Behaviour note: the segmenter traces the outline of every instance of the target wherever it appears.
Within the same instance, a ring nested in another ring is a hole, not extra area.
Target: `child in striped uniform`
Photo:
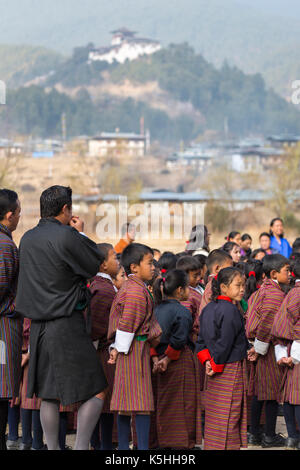
[[[182,305],[186,307],[190,312],[192,316],[193,324],[193,328],[191,334],[191,339],[194,343],[198,336],[199,331],[198,312],[200,305],[202,297],[200,293],[196,289],[201,279],[201,270],[200,265],[197,259],[191,255],[187,255],[182,257],[177,261],[176,268],[184,271],[188,275],[189,283],[189,294],[188,299],[182,302]]]
[[[118,275],[120,268],[119,262],[117,259],[117,255],[112,245],[105,243],[97,245],[99,250],[104,260],[100,266],[99,271],[92,281],[90,287],[92,297],[90,306],[91,314],[91,333],[93,342],[99,356],[108,385],[108,389],[105,398],[103,409],[99,420],[92,436],[91,442],[93,449],[99,449],[100,445],[99,436],[99,426],[101,426],[101,450],[112,450],[113,446],[112,437],[114,421],[114,414],[110,410],[110,401],[114,383],[115,365],[108,364],[109,356],[109,347],[110,343],[107,338],[110,311],[117,289],[113,283],[112,278]]]
[[[201,444],[201,419],[200,386],[197,367],[197,359],[194,355],[194,344],[190,339],[193,323],[190,313],[181,303],[189,297],[189,278],[184,271],[176,269],[168,272],[165,278],[158,278],[154,286],[154,294],[156,305],[154,312],[163,332],[160,343],[152,354],[158,356],[160,360],[157,364],[156,409],[156,424],[158,447],[163,448],[192,449],[197,444]]]
[[[251,423],[250,430],[252,437],[252,441],[262,445],[262,447],[280,447],[284,445],[285,441],[283,437],[275,432],[278,410],[278,403],[281,383],[283,378],[283,368],[276,363],[274,344],[272,339],[271,332],[275,316],[281,305],[284,299],[285,294],[281,286],[289,284],[289,261],[281,255],[276,254],[274,255],[266,255],[263,259],[263,270],[266,278],[261,287],[250,298],[248,304],[248,311],[246,317],[246,332],[248,339],[254,341],[254,348],[258,356],[252,390],[248,389],[248,394],[253,396],[252,400],[251,415]],[[266,420],[265,433],[262,437],[259,426],[261,413],[265,401],[265,406]]]
[[[275,346],[275,355],[278,364],[284,367],[284,385],[281,391],[281,402],[283,402],[283,411],[288,433],[288,438],[286,444],[286,449],[293,449],[298,448],[300,451],[300,445],[299,432],[296,428],[300,429],[300,326],[300,260],[298,259],[292,262],[292,274],[295,280],[295,285],[286,296],[280,307],[275,317],[272,329],[273,340],[277,342]]]
[[[153,302],[152,297],[145,284],[151,280],[154,274],[153,253],[152,249],[139,243],[133,243],[126,248],[122,254],[121,261],[128,278],[115,297],[111,309],[109,322],[108,339],[115,342],[110,346],[110,364],[116,364],[115,380],[111,402],[111,411],[118,411],[118,432],[119,450],[128,450],[130,429],[131,415],[135,414],[138,450],[147,450],[149,446],[150,414],[154,409],[154,404],[151,377],[150,348],[159,344],[161,329],[153,313]]]
[[[238,450],[242,447],[247,447],[247,413],[246,390],[247,386],[246,365],[246,358],[253,361],[257,356],[251,350],[251,346],[246,338],[243,318],[238,308],[233,302],[238,302],[243,298],[245,287],[245,277],[237,268],[230,267],[220,270],[217,279],[213,279],[212,290],[212,300],[204,309],[200,317],[200,332],[196,347],[199,360],[205,367],[208,378],[205,399],[205,417],[204,450]]]

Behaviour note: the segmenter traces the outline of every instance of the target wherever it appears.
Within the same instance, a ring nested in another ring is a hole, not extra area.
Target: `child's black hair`
[[[133,264],[139,265],[143,259],[147,254],[152,254],[153,256],[153,250],[149,247],[145,245],[138,243],[132,243],[126,247],[122,253],[121,258],[121,263],[124,268],[127,275],[131,275],[131,271],[130,267],[132,263]]]
[[[249,260],[255,260],[255,257],[257,254],[262,252],[263,253],[266,255],[267,254],[265,250],[261,248],[259,248],[257,249],[252,251],[251,256],[250,254]]]
[[[232,261],[232,258],[228,253],[221,249],[216,249],[212,251],[211,251],[208,256],[206,262],[208,270],[208,274],[211,274],[213,268],[216,264],[221,265],[225,263],[227,261]]]
[[[266,232],[262,232],[259,237],[259,240],[264,236],[268,237],[270,240],[271,236],[270,233]]]
[[[228,268],[221,269],[218,275],[216,280],[215,277],[212,281],[212,295],[211,297],[212,301],[216,302],[218,296],[222,295],[221,292],[221,287],[220,289],[221,284],[226,284],[224,285],[229,286],[233,280],[237,275],[242,276],[243,276],[243,274],[240,270],[235,267],[226,267]]]
[[[242,241],[249,240],[253,241],[252,240],[252,237],[248,234],[246,233],[242,235],[241,238]]]
[[[289,260],[285,257],[279,254],[272,254],[271,255],[267,255],[263,258],[262,262],[263,264],[263,271],[268,279],[269,277],[270,279],[270,274],[272,270],[279,272],[286,265],[290,265]]]
[[[234,246],[240,247],[239,246],[237,243],[228,241],[229,242],[226,242],[222,248],[223,250],[229,254],[229,253],[233,250]]]
[[[237,231],[232,231],[232,233],[231,231],[227,237],[225,237],[225,240],[229,241],[228,242],[236,237],[236,235],[238,235],[241,233]]]
[[[105,262],[107,260],[110,250],[112,250],[114,249],[112,245],[108,243],[100,243],[102,244],[97,244],[97,247],[102,256],[103,256]]]
[[[239,261],[239,262],[235,264],[235,267],[245,274],[245,269],[246,271],[245,267],[246,263],[245,261]]]
[[[258,260],[252,259],[244,263],[245,267],[244,273],[246,277],[246,281],[244,299],[248,300],[253,293],[258,289],[258,282],[262,280],[263,272],[263,263]]]
[[[300,279],[300,253],[296,253],[297,256],[292,260],[291,261],[291,269],[294,280],[296,279]]]
[[[188,273],[191,271],[198,271],[201,269],[198,261],[195,257],[190,255],[185,255],[187,256],[180,257],[177,261],[176,265],[176,269],[180,269],[186,271],[184,272]]]
[[[299,254],[300,250],[300,239],[299,237],[294,240],[296,241],[294,241],[292,246],[293,252],[298,252]]]
[[[198,254],[193,256],[195,258],[196,258],[200,266],[201,271],[202,270],[206,264],[207,258],[208,257],[202,254]]]
[[[176,268],[177,258],[177,257],[174,253],[170,252],[167,251],[162,254],[158,262],[158,267],[162,270],[168,271]]]
[[[178,269],[174,269],[169,271],[164,275],[156,280],[153,287],[154,299],[157,306],[163,301],[165,297],[169,297],[180,287],[184,288],[189,286],[189,279],[187,274],[185,271]]]

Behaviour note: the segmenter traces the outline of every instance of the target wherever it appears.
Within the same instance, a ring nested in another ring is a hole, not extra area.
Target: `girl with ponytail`
[[[204,450],[238,450],[242,447],[247,447],[247,405],[246,397],[247,391],[246,358],[254,361],[256,357],[245,335],[244,320],[236,304],[242,300],[245,290],[245,278],[241,271],[233,267],[229,267],[221,270],[212,282],[212,300],[203,310],[200,317],[200,332],[196,347],[201,364],[205,365],[207,377],[207,386],[205,394],[205,429]]]
[[[254,292],[256,292],[262,283],[264,276],[263,269],[263,265],[261,261],[257,260],[248,260],[245,264],[244,269],[244,273],[246,277],[246,281],[244,299],[247,301]]]
[[[155,417],[156,423],[158,446],[162,448],[192,449],[197,444],[201,444],[201,410],[199,381],[196,371],[196,359],[193,354],[194,345],[190,339],[193,325],[192,317],[188,309],[179,303],[187,300],[189,293],[189,277],[183,270],[175,269],[169,271],[163,276],[155,281],[153,290],[156,306],[153,312],[162,330],[161,342],[155,349],[151,349],[151,356],[159,359],[154,367],[156,387],[156,401],[155,405],[156,413]]]

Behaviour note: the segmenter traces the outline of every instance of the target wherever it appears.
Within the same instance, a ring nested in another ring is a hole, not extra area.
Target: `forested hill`
[[[129,63],[109,65],[105,63],[87,64],[88,52],[92,45],[82,48],[76,48],[71,58],[57,65],[56,69],[44,84],[45,88],[33,86],[9,91],[6,109],[2,110],[0,121],[6,118],[6,128],[30,135],[55,136],[61,134],[61,115],[65,112],[69,136],[113,130],[117,127],[125,131],[139,131],[140,118],[144,116],[146,128],[150,129],[152,138],[167,142],[187,141],[198,136],[207,130],[215,130],[222,134],[225,127],[230,135],[236,135],[288,133],[300,133],[300,122],[298,110],[265,86],[262,76],[258,74],[248,75],[225,63],[221,68],[217,69],[186,43],[178,45],[172,45],[154,54]],[[122,88],[127,83],[128,93],[122,96],[115,91]],[[146,94],[142,92],[147,87],[153,91]]]

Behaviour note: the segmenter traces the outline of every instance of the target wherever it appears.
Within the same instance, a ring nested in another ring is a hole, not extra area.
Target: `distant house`
[[[3,158],[7,156],[14,156],[22,154],[24,151],[24,145],[21,143],[13,142],[6,139],[0,139],[0,158]]]
[[[94,137],[89,140],[89,156],[94,157],[143,157],[145,154],[148,141],[148,137],[144,135],[140,135],[132,133],[121,133],[117,132],[115,133],[102,133],[98,136]]]
[[[267,138],[268,141],[273,145],[278,148],[282,148],[283,146],[287,146],[292,147],[296,145],[300,142],[300,136],[298,135],[272,135]]]
[[[282,160],[282,156],[284,155],[284,150],[278,148],[262,147],[258,148],[252,147],[254,148],[244,148],[239,150],[238,152],[231,155],[232,161],[232,168],[237,171],[244,172],[256,171],[259,172],[265,170],[267,170],[280,164]]]
[[[179,169],[183,167],[191,167],[195,169],[201,170],[211,165],[213,161],[214,156],[214,152],[209,150],[204,150],[198,147],[190,147],[183,151],[174,153],[167,158],[167,167],[171,170]]]
[[[150,55],[161,49],[161,45],[158,41],[142,38],[135,37],[136,32],[124,28],[112,31],[113,36],[110,47],[104,47],[91,50],[89,54],[89,61],[104,61],[111,64],[115,61],[123,64],[126,60],[132,61],[143,55]]]

